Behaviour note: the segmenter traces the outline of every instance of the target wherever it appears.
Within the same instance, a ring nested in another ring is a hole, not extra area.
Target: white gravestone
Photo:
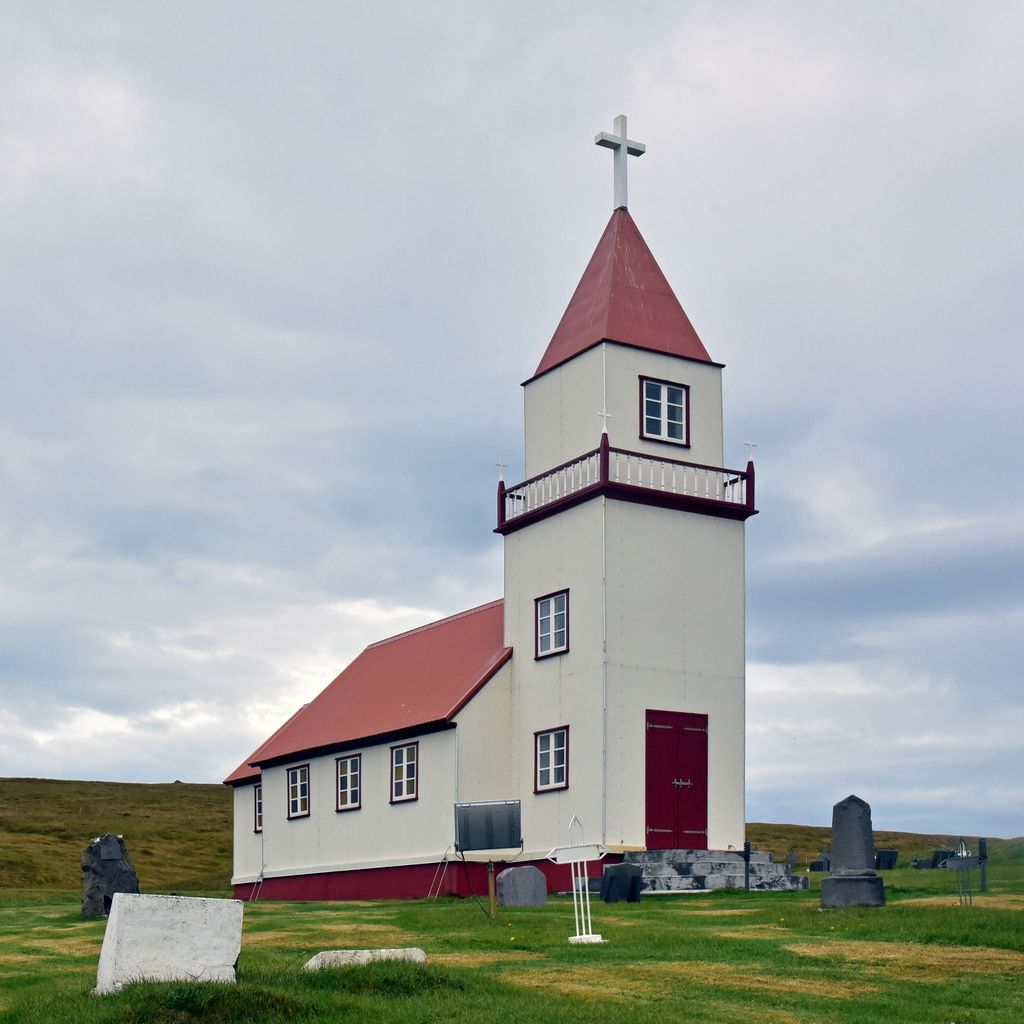
[[[113,898],[98,964],[96,994],[113,993],[134,982],[178,980],[235,983],[235,970],[240,952],[243,904],[236,900],[116,893]]]
[[[421,949],[413,947],[391,948],[352,950],[333,950],[320,952],[304,964],[304,970],[313,971],[328,967],[364,965],[374,961],[392,960],[422,963],[426,961],[425,952]]]

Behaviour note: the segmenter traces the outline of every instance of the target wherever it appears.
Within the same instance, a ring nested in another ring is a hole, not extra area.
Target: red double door
[[[708,716],[699,714],[646,710],[646,844],[648,849],[707,849]]]

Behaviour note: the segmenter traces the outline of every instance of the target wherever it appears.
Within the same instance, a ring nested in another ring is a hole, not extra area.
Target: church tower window
[[[535,792],[567,788],[568,784],[567,770],[568,726],[535,734]]]
[[[568,590],[544,596],[536,600],[536,659],[568,651],[569,647],[568,616]]]
[[[689,387],[683,384],[641,377],[641,438],[689,446]]]

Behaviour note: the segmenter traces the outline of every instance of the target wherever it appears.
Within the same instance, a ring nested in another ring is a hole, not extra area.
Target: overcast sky
[[[630,165],[630,210],[725,379],[726,464],[741,465],[755,440],[760,514],[748,522],[748,819],[828,824],[833,803],[853,791],[871,803],[876,827],[996,835],[1024,834],[1022,415],[1024,6],[1016,2],[558,3],[7,3],[0,20],[0,775],[157,781],[219,781],[295,708],[316,694],[367,643],[501,595],[501,539],[492,533],[497,459],[522,473],[522,394],[612,210],[611,156],[592,141],[621,112],[648,153]]]

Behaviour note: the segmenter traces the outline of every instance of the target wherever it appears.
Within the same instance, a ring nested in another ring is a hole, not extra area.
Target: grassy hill
[[[0,780],[0,887],[17,888],[78,889],[81,876],[81,853],[92,838],[107,832],[123,835],[144,891],[227,889],[231,871],[231,792],[223,785],[110,783],[16,778]]]
[[[231,872],[231,792],[223,785],[108,783],[14,778],[0,780],[0,888],[74,890],[80,886],[80,854],[92,838],[107,832],[123,835],[145,892],[227,890]],[[829,828],[751,822],[747,836],[756,849],[769,850],[781,861],[793,849],[799,865],[807,865],[831,842]],[[957,841],[955,836],[876,831],[876,847],[899,849],[902,863]],[[989,855],[994,866],[1005,861],[1024,862],[1024,839],[991,841]]]

